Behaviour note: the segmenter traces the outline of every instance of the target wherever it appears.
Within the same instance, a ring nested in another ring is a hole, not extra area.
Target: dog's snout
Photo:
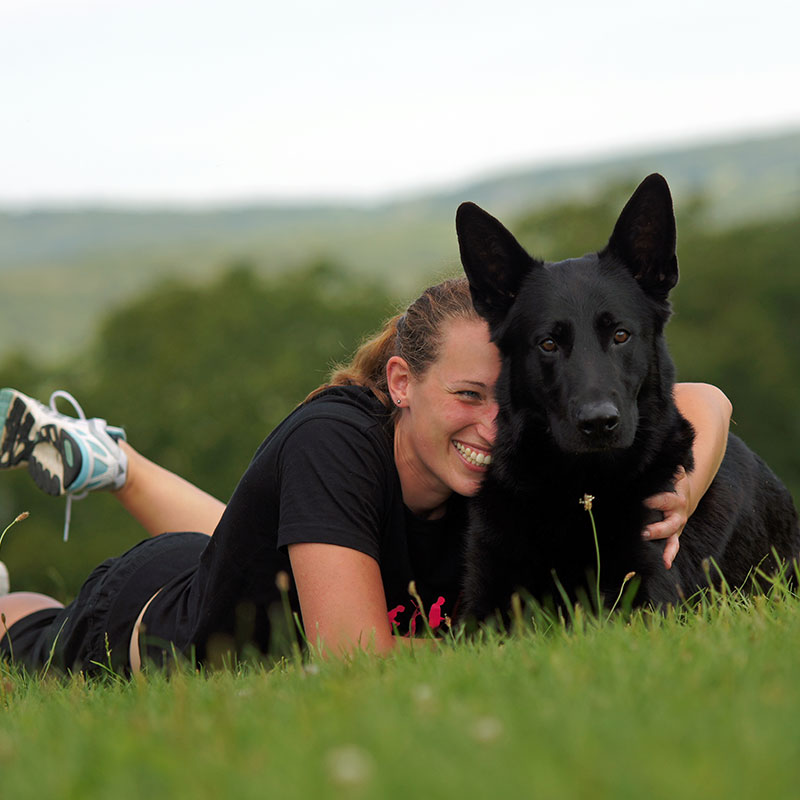
[[[590,437],[612,433],[620,425],[620,415],[617,406],[608,400],[603,402],[587,404],[580,409],[578,421],[578,426],[581,432]]]

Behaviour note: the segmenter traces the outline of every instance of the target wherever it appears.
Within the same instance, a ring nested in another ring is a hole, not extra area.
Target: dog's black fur
[[[608,604],[616,599],[626,574],[633,571],[642,579],[635,603],[672,604],[708,584],[708,558],[720,569],[731,587],[749,584],[754,566],[768,572],[776,568],[772,548],[784,560],[796,559],[800,551],[797,514],[788,491],[757,455],[731,434],[722,468],[681,535],[681,549],[670,571],[662,563],[664,542],[645,542],[640,536],[647,519],[643,499],[671,488],[679,465],[691,470],[694,433],[673,402],[674,369],[662,332],[671,312],[667,296],[678,280],[675,220],[668,185],[661,175],[651,175],[642,182],[620,215],[607,246],[601,252],[556,263],[533,260],[498,221],[472,203],[461,204],[456,216],[461,257],[477,311],[487,320],[503,361],[497,388],[499,411],[492,465],[475,500],[468,541],[464,599],[464,614],[480,619],[508,610],[512,593],[520,589],[542,602],[561,597],[554,576],[570,597],[593,596],[596,553],[590,518],[580,501],[586,493],[594,496],[593,511],[599,537],[601,590]]]

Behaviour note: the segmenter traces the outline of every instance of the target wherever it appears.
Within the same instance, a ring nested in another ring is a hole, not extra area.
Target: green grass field
[[[542,798],[795,798],[800,796],[800,679],[800,599],[783,590],[770,597],[711,599],[696,610],[661,617],[647,612],[601,624],[579,615],[575,625],[543,631],[528,627],[504,639],[489,633],[477,641],[462,640],[381,659],[362,654],[347,662],[287,663],[273,670],[254,666],[205,676],[179,669],[169,678],[157,673],[131,681],[28,678],[0,665],[0,796],[4,798],[181,798],[185,797]]]

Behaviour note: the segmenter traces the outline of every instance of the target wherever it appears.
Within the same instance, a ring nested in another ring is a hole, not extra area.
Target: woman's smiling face
[[[406,504],[417,514],[435,514],[452,492],[467,496],[475,495],[491,460],[491,449],[494,441],[497,410],[494,391],[500,368],[500,358],[496,346],[490,342],[488,328],[484,321],[456,319],[446,324],[438,357],[420,377],[403,370],[403,359],[395,358],[389,364],[389,382],[393,397],[400,402],[401,409],[395,430],[395,457]]]

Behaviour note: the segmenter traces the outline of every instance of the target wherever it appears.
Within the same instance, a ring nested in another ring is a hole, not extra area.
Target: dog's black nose
[[[620,421],[619,412],[616,406],[610,401],[588,404],[582,407],[579,412],[578,427],[586,436],[596,436],[611,433],[618,427]]]

